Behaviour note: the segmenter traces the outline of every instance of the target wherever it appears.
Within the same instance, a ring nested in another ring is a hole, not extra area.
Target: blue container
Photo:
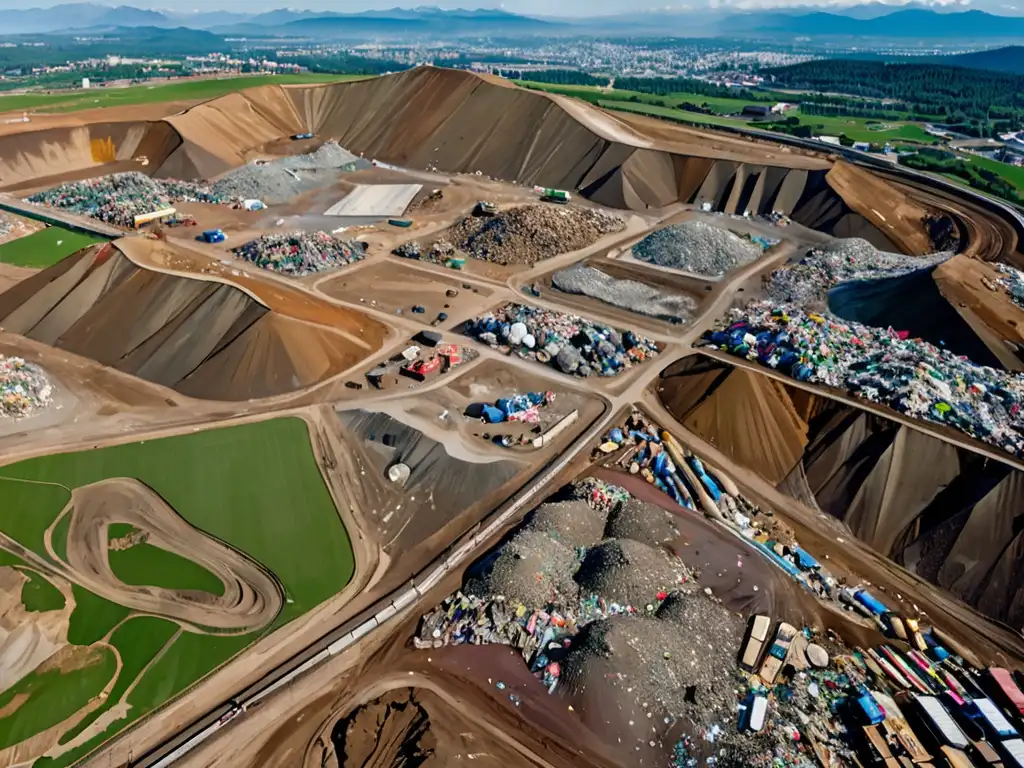
[[[889,609],[882,603],[865,590],[859,590],[855,595],[855,599],[873,613],[879,616],[889,612]]]

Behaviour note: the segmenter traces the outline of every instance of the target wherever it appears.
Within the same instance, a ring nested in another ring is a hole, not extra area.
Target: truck
[[[309,132],[305,132],[299,133],[292,135],[292,140],[307,140],[313,138],[313,133]]]
[[[475,216],[494,216],[498,211],[498,207],[493,203],[481,200],[477,202],[473,212]]]
[[[540,195],[542,201],[563,204],[567,204],[571,199],[571,194],[567,191],[551,188],[534,187],[535,192]]]
[[[209,230],[206,230],[196,237],[196,240],[207,243],[213,244],[222,242],[226,240],[226,234],[220,229],[213,229]]]

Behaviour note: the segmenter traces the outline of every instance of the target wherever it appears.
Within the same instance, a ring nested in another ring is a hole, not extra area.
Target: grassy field
[[[842,133],[852,140],[879,143],[897,140],[906,140],[924,143],[935,143],[937,139],[926,132],[920,124],[911,122],[880,121],[857,117],[827,117],[801,114],[798,110],[796,114],[801,124],[810,126],[816,135],[820,134],[837,136]]]
[[[243,76],[231,78],[186,80],[153,85],[145,84],[121,87],[110,87],[85,90],[80,89],[42,93],[29,93],[0,96],[0,112],[35,110],[53,112],[65,112],[96,108],[174,101],[202,101],[255,86],[271,84],[298,84],[345,81],[364,78],[366,76],[307,73],[295,75],[265,75]]]
[[[630,112],[654,116],[680,122],[690,123],[698,125],[713,125],[743,127],[747,127],[751,124],[744,120],[709,114],[699,113],[647,104],[617,101],[601,100],[597,105],[607,109]]]
[[[153,586],[169,589],[202,591],[220,596],[224,594],[224,584],[205,568],[173,552],[145,543],[139,543],[127,549],[108,552],[108,560],[115,575],[124,583],[139,586]]]
[[[977,167],[992,171],[1003,178],[1017,189],[1018,194],[1024,197],[1024,167],[1011,165],[973,154],[961,154],[961,159]]]
[[[282,584],[289,599],[278,618],[264,633],[287,623],[344,588],[354,574],[354,560],[350,542],[316,464],[304,421],[287,418],[71,454],[42,457],[0,468],[0,528],[28,548],[43,554],[43,534],[68,502],[68,490],[116,476],[138,478],[163,497],[184,518],[199,529],[234,546],[268,568]],[[133,665],[123,674],[138,677],[128,717],[113,724],[106,733],[56,759],[38,760],[36,766],[68,766],[131,722],[188,687],[256,640],[262,633],[228,637],[183,632],[174,636],[165,626],[157,638],[149,638],[143,630],[127,630],[139,620],[129,609],[74,586],[76,608],[71,617],[68,640],[77,645],[91,645],[113,631],[120,653],[133,655]],[[116,573],[126,581],[182,588],[213,588],[212,575],[194,564],[153,547],[140,545],[109,555]],[[53,533],[53,545],[59,556],[66,557],[67,524],[62,520]],[[112,531],[123,536],[131,531],[124,525]],[[125,678],[123,691],[134,680]]]
[[[0,245],[0,262],[23,267],[45,268],[53,265],[70,255],[92,244],[105,240],[58,227],[48,227],[31,234]]]
[[[58,589],[43,577],[35,572],[26,570],[22,572],[28,577],[28,581],[23,585],[21,596],[22,603],[29,612],[44,612],[63,609],[65,602],[64,597]]]

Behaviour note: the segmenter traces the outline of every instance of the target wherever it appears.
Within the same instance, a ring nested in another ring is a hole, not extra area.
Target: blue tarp
[[[506,417],[505,413],[500,409],[490,405],[484,405],[482,411],[483,418],[489,423],[496,423],[503,422]]]
[[[801,569],[806,570],[816,569],[820,567],[820,565],[814,557],[801,548],[797,547],[793,551],[797,564]]]

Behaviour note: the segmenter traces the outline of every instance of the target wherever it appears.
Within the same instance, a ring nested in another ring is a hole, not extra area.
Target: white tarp
[[[375,216],[402,216],[415,195],[422,189],[422,184],[409,184],[405,185],[359,185],[343,199],[325,211],[325,216],[336,216],[368,217]]]

